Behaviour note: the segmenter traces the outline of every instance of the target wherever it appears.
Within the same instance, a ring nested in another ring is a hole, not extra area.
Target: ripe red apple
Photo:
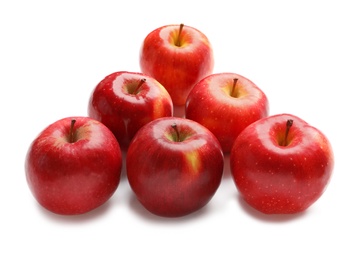
[[[206,205],[211,199],[220,185],[223,172],[223,154],[219,142],[209,130],[195,122],[184,118],[170,117],[154,120],[140,129],[130,144],[126,160],[126,166],[129,183],[136,196],[142,205],[153,214],[165,217],[181,217],[196,211]]]
[[[322,132],[294,115],[286,114],[278,114],[260,120],[247,127],[237,138],[230,154],[230,163],[232,175],[238,190],[245,201],[257,210],[267,214],[289,214],[302,212],[314,203],[323,193],[330,179],[333,170],[334,160],[331,144]]]
[[[151,77],[141,73],[121,71],[115,72],[105,77],[95,88],[90,98],[88,108],[88,115],[106,125],[113,133],[117,139],[122,149],[126,150],[131,140],[137,131],[145,124],[155,119],[173,115],[173,104],[170,95],[166,90],[158,81]]]
[[[224,153],[229,153],[235,140],[243,129],[244,129],[250,124],[264,117],[268,116],[269,104],[267,97],[261,89],[248,79],[235,73],[217,73],[208,76],[199,81],[190,92],[186,102],[185,111],[185,117],[195,121],[201,124],[210,130],[218,139],[222,147]]]
[[[142,72],[155,78],[167,89],[173,101],[174,105],[179,106],[183,106],[190,91],[197,82],[204,77],[212,73],[214,65],[213,49],[207,37],[200,31],[192,27],[181,24],[179,25],[169,25],[163,26],[154,30],[147,35],[142,44],[140,52],[140,66]]]
[[[43,207],[52,212],[64,215],[72,215],[86,213],[98,207],[103,204],[110,198],[117,188],[120,180],[122,164],[122,156],[120,147],[116,139],[110,130],[103,124],[95,120],[85,117],[75,117],[73,118],[65,118],[57,121],[48,126],[37,136],[29,147],[25,162],[25,166],[26,178],[30,189],[35,198]]]

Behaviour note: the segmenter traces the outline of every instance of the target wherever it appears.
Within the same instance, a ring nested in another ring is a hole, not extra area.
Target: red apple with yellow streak
[[[140,129],[132,141],[129,147],[126,160],[126,165],[128,180],[131,187],[139,201],[147,210],[156,215],[167,217],[181,217],[194,212],[205,206],[211,199],[217,190],[221,182],[224,162],[221,147],[215,136],[207,129],[196,122],[183,118],[169,117],[154,120]]]

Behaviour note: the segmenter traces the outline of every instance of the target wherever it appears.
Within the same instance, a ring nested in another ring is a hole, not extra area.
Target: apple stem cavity
[[[146,79],[144,78],[142,78],[135,89],[133,93],[133,94],[137,94],[138,93],[140,88],[146,81]]]
[[[293,124],[293,120],[292,119],[288,119],[286,123],[286,127],[285,136],[282,144],[280,145],[285,146],[289,145],[288,144],[288,141],[287,140],[290,129]]]
[[[175,44],[176,46],[180,47],[181,45],[181,35],[184,25],[185,24],[180,24],[179,29],[177,40]]]
[[[180,136],[177,125],[178,124],[174,123],[171,125],[172,127],[175,131],[176,135],[176,139],[175,140],[176,142],[180,142],[181,141]]]
[[[234,78],[233,80],[233,84],[231,94],[232,97],[236,97],[236,95],[235,91],[238,79],[239,78]]]
[[[74,127],[76,120],[74,119],[72,119],[71,122],[69,136],[69,141],[70,143],[74,143],[75,142],[75,138]]]

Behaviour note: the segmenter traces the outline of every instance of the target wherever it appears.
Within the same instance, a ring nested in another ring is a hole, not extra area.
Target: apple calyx
[[[177,47],[181,47],[181,34],[184,26],[185,25],[181,23],[179,27],[179,29],[177,39],[175,42],[175,44]]]
[[[287,140],[290,129],[293,124],[293,120],[292,119],[288,119],[286,122],[286,128],[285,135],[283,141],[279,144],[282,146],[287,146],[289,144],[288,140]]]
[[[69,134],[69,141],[70,143],[74,143],[75,141],[75,134],[74,127],[76,120],[77,119],[72,119],[71,122]]]

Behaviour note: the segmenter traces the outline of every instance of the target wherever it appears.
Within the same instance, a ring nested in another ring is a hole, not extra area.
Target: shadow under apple
[[[294,221],[303,217],[308,214],[309,210],[304,211],[299,213],[291,214],[266,214],[259,211],[249,205],[242,197],[238,195],[238,201],[241,208],[248,214],[254,218],[261,221],[266,222],[281,223],[285,222]]]
[[[230,155],[229,153],[225,153],[224,156],[224,163],[223,178],[232,179],[232,177],[230,165]]]
[[[165,217],[156,215],[146,209],[138,200],[135,195],[136,194],[131,194],[131,196],[129,196],[129,206],[132,211],[138,216],[143,219],[150,222],[157,223],[167,224],[180,223],[184,223],[192,221],[197,220],[203,217],[207,214],[209,210],[206,205],[200,209],[194,212],[184,216],[178,217]]]
[[[102,215],[106,214],[112,206],[113,203],[112,198],[106,202],[102,205],[88,212],[82,214],[74,215],[63,215],[54,213],[48,210],[43,207],[38,203],[36,203],[38,207],[39,210],[44,217],[51,221],[67,224],[81,224],[89,222],[99,218]]]

